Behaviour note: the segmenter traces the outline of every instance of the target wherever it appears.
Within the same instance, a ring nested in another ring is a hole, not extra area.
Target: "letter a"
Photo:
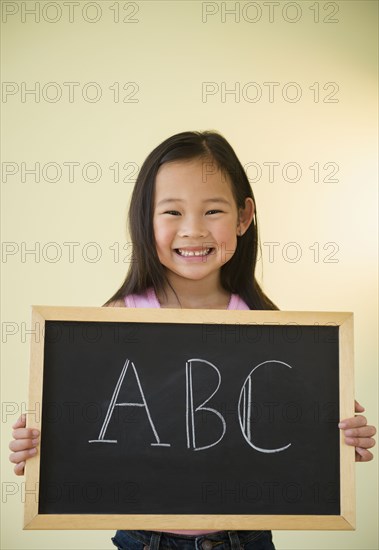
[[[142,403],[131,403],[127,402],[123,403],[117,403],[117,399],[125,376],[129,365],[129,359],[126,359],[125,363],[115,387],[103,424],[100,431],[98,439],[94,440],[89,440],[89,443],[101,442],[106,443],[117,443],[117,440],[105,440],[105,434],[114,410],[114,406],[136,406],[145,408],[148,419],[156,440],[156,442],[150,444],[153,446],[170,446],[170,444],[161,443],[157,432],[151,417],[149,409],[144,395],[136,369],[132,361],[131,364],[138,386],[142,399]]]

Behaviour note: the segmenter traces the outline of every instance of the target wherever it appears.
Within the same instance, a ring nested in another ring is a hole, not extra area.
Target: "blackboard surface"
[[[337,326],[266,326],[242,327],[223,325],[221,332],[214,325],[200,324],[46,321],[45,329],[39,514],[334,514],[340,514],[339,439],[339,347]]]

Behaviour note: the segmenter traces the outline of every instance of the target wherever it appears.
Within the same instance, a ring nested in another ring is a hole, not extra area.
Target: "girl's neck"
[[[166,295],[162,292],[158,294],[157,298],[160,303],[162,308],[178,308],[201,309],[227,309],[230,301],[231,293],[225,290],[221,285],[220,281],[201,281],[179,278],[170,277],[170,282],[175,291],[175,294],[170,286],[166,286]]]

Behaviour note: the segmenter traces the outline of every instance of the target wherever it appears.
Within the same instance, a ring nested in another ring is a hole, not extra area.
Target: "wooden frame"
[[[353,334],[353,314],[344,312],[305,312],[204,310],[103,308],[99,307],[72,307],[32,306],[32,326],[36,331],[31,343],[31,357],[29,395],[29,410],[35,410],[42,402],[44,351],[44,334],[45,322],[51,320],[55,321],[185,323],[273,324],[278,325],[294,324],[303,325],[335,325],[339,327],[339,342],[340,418],[354,417]],[[28,460],[26,467],[24,529],[146,529],[150,530],[207,529],[223,530],[228,529],[297,529],[344,530],[355,529],[355,481],[354,448],[345,444],[341,432],[340,437],[340,493],[341,515],[333,515],[168,515],[54,514],[38,514],[38,489],[40,466],[40,454]],[[43,439],[43,428],[41,418],[27,426],[39,428]]]

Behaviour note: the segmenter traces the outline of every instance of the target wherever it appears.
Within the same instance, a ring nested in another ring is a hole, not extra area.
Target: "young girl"
[[[141,168],[132,196],[129,217],[130,232],[133,245],[133,261],[122,287],[103,305],[115,307],[141,307],[232,309],[278,309],[264,293],[255,278],[258,243],[258,233],[255,201],[247,176],[232,147],[218,132],[183,132],[168,138],[150,153]],[[273,550],[271,531],[203,531],[118,531],[112,541],[119,549],[138,550],[178,549],[191,550],[210,550],[215,547],[219,550]],[[356,461],[369,461],[374,457],[368,449],[374,446],[375,427],[367,425],[366,417],[358,415],[340,423],[339,427],[345,431],[345,444],[356,446]],[[24,415],[14,425],[10,459],[15,465],[14,472],[22,476],[26,459],[37,453],[39,430],[26,429]],[[365,410],[356,403],[356,413]]]

